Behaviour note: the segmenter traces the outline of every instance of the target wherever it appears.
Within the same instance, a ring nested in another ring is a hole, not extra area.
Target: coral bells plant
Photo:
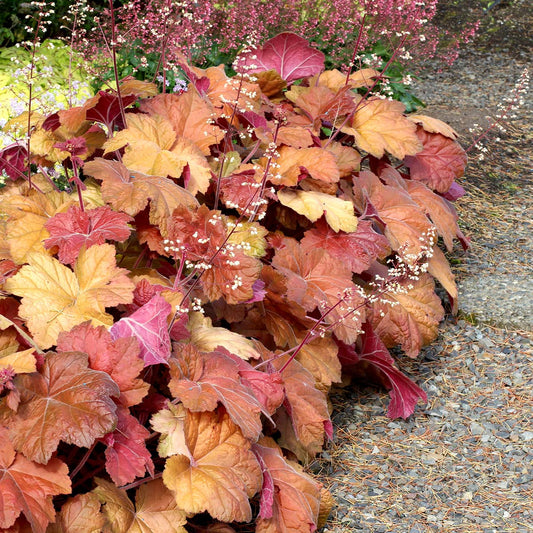
[[[333,435],[326,395],[343,374],[384,385],[390,392],[389,417],[409,417],[425,393],[400,370],[387,348],[399,345],[410,358],[435,337],[444,312],[435,290],[434,278],[447,290],[453,307],[457,294],[452,273],[437,240],[450,250],[456,236],[465,245],[451,201],[462,193],[455,181],[463,172],[467,158],[450,126],[424,115],[405,116],[402,104],[372,95],[379,74],[369,69],[345,73],[324,70],[324,56],[296,34],[284,33],[239,58],[236,77],[226,77],[223,65],[204,70],[181,63],[189,84],[177,93],[160,93],[152,82],[122,79],[117,91],[101,91],[82,105],[45,116],[31,116],[30,143],[1,150],[0,164],[7,182],[0,195],[0,434],[0,527],[12,531],[54,532],[101,531],[202,531],[311,532],[322,526],[330,508],[330,496],[300,465],[319,452]]]

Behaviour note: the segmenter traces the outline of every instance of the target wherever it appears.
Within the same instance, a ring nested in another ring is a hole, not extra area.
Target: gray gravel
[[[373,532],[388,533],[524,533],[533,532],[533,303],[531,207],[533,203],[531,148],[525,148],[532,135],[533,99],[528,98],[501,144],[488,154],[484,162],[473,160],[463,183],[468,195],[457,203],[462,229],[473,241],[467,253],[456,250],[451,256],[459,288],[459,320],[450,317],[442,325],[438,339],[413,361],[399,355],[399,366],[428,393],[428,405],[420,405],[411,419],[392,421],[386,417],[389,395],[371,388],[349,388],[334,390],[332,396],[335,439],[329,448],[310,466],[338,502],[323,533]],[[417,84],[417,93],[430,104],[426,113],[448,121],[468,139],[469,124],[482,123],[486,115],[493,111],[517,80],[528,59],[523,52],[514,56],[473,52],[460,58],[455,65],[439,74],[435,64]]]

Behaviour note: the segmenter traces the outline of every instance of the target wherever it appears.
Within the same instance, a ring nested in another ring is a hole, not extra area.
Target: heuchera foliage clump
[[[153,84],[126,78],[118,91],[101,91],[83,105],[42,117],[33,116],[29,155],[25,145],[11,145],[0,152],[0,168],[9,179],[0,196],[0,439],[0,527],[12,531],[54,532],[105,531],[232,531],[247,522],[259,533],[314,531],[328,515],[330,496],[298,465],[318,453],[333,433],[326,399],[329,388],[343,373],[382,384],[390,390],[389,417],[408,417],[426,393],[401,372],[387,349],[399,344],[410,358],[435,337],[444,310],[434,290],[434,277],[446,288],[453,306],[457,294],[452,273],[436,242],[438,235],[449,250],[456,236],[464,243],[451,202],[462,192],[454,180],[462,174],[467,159],[451,127],[424,115],[406,116],[400,103],[370,95],[378,73],[369,69],[346,74],[323,70],[324,56],[296,35],[285,32],[237,61],[238,76],[227,78],[223,66],[203,70],[181,65],[190,82],[181,93],[159,94]],[[62,163],[70,188],[57,190],[50,169]]]

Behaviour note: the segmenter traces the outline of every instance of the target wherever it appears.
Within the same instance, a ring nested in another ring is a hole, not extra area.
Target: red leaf
[[[127,224],[133,220],[129,215],[113,211],[108,205],[89,210],[83,212],[77,205],[72,205],[67,212],[54,215],[45,225],[51,236],[44,241],[44,245],[48,250],[54,246],[59,246],[58,258],[63,264],[73,264],[76,260],[80,250],[83,246],[87,248],[96,244],[103,244],[107,239],[122,242],[128,238],[131,230]]]
[[[147,393],[149,385],[138,377],[144,366],[143,360],[139,356],[139,346],[137,340],[131,337],[113,340],[110,334],[104,326],[93,327],[89,321],[72,328],[69,332],[61,332],[58,338],[57,348],[58,352],[81,351],[89,355],[89,367],[95,370],[107,372],[120,388],[120,396],[116,401],[126,407],[138,404]]]
[[[427,132],[420,126],[417,130],[417,135],[423,145],[423,150],[415,155],[404,157],[404,164],[410,169],[412,178],[421,181],[434,190],[440,193],[447,193],[455,179],[463,176],[467,160],[467,154],[457,142],[440,134]]]
[[[109,331],[114,339],[134,336],[138,340],[141,348],[140,356],[144,361],[146,366],[162,363],[166,364],[170,355],[171,345],[167,322],[167,317],[172,311],[172,307],[161,295],[157,294],[150,299],[151,300],[129,316],[121,319],[112,326]]]
[[[0,528],[8,528],[14,524],[21,511],[31,525],[31,531],[35,533],[44,533],[49,522],[54,521],[55,511],[52,501],[52,497],[59,494],[68,494],[71,490],[71,483],[68,473],[68,466],[58,459],[53,458],[45,465],[40,465],[26,459],[22,454],[16,453],[8,438],[6,430],[0,426],[0,473]]]
[[[86,120],[90,121],[99,122],[106,125],[110,128],[110,131],[114,131],[115,126],[122,130],[125,126],[122,120],[118,95],[103,91],[99,91],[97,96],[99,97],[95,105],[87,110],[86,116]],[[137,95],[128,95],[126,96],[122,96],[122,101],[123,107],[127,107],[137,99]]]
[[[265,42],[261,48],[240,56],[239,67],[245,66],[247,73],[263,72],[274,69],[280,74],[283,79],[289,83],[295,80],[320,73],[324,68],[324,54],[310,46],[307,40],[293,33],[284,32]]]
[[[151,433],[138,422],[136,418],[130,415],[128,410],[120,407],[117,411],[118,419],[117,428],[112,432],[104,436],[101,440],[108,446],[105,452],[106,462],[106,469],[115,483],[119,486],[132,482],[137,477],[143,476],[146,470],[153,476],[154,466],[150,454],[146,448],[145,441]]]
[[[384,258],[390,251],[387,238],[375,232],[370,221],[359,220],[357,230],[351,234],[343,231],[336,232],[332,230],[323,217],[318,220],[313,229],[306,231],[301,243],[302,247],[306,250],[310,250],[314,248],[321,248],[327,250],[331,256],[343,262],[355,273],[360,273],[366,270],[376,258]]]
[[[195,412],[212,411],[216,409],[218,402],[223,404],[233,422],[240,427],[245,437],[256,439],[262,429],[260,417],[262,406],[251,390],[240,381],[238,366],[222,349],[206,354],[200,352],[192,345],[186,345],[179,348],[175,358],[170,359],[171,379],[169,385],[170,390],[174,397],[179,399],[188,410]]]
[[[15,143],[0,150],[0,174],[4,172],[6,173],[8,177],[14,181],[26,173],[28,169],[27,165],[28,159],[28,153],[26,147]]]
[[[272,415],[283,402],[285,395],[282,376],[277,372],[269,373],[256,370],[246,361],[224,349],[224,354],[237,364],[239,375],[243,384],[251,389],[256,397],[261,403],[268,414]]]
[[[339,358],[343,366],[343,370],[359,378],[369,378],[380,383],[388,389],[391,399],[387,414],[389,418],[407,418],[413,413],[419,398],[427,403],[427,394],[397,368],[394,361],[383,342],[375,333],[369,323],[364,323],[363,328],[364,332],[360,340],[361,346],[358,351],[351,347],[339,341]]]

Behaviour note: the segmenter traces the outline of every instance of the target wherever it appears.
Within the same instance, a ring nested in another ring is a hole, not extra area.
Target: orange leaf
[[[315,455],[321,451],[326,435],[331,433],[332,429],[325,392],[318,390],[315,386],[315,380],[311,373],[305,369],[300,362],[293,360],[281,373],[286,393],[286,399],[283,405],[291,422],[292,429],[298,439],[298,446],[303,447],[308,454]],[[288,356],[271,361],[275,368],[279,371],[287,360]],[[282,430],[282,437],[290,443],[290,436],[284,435]],[[277,422],[278,416],[283,414],[278,412],[273,418]],[[290,451],[298,452],[294,448]]]
[[[192,455],[192,460],[183,455],[175,455],[167,459],[163,477],[164,484],[175,494],[176,502],[185,512],[194,514],[206,511],[213,517],[225,522],[238,521],[251,521],[252,515],[249,499],[261,488],[261,469],[251,449],[251,442],[244,438],[240,430],[222,409],[217,412],[189,413],[186,418],[185,425],[186,443]]]
[[[430,275],[424,273],[418,281],[401,282],[407,293],[387,293],[386,298],[391,304],[379,300],[371,305],[367,312],[372,326],[375,332],[383,341],[388,348],[400,344],[407,355],[413,358],[417,356],[421,348],[436,338],[438,331],[438,325],[444,316],[444,312],[439,298],[434,292],[434,284]],[[412,284],[412,289],[407,287]]]
[[[378,158],[383,157],[385,150],[397,158],[402,159],[407,155],[413,155],[422,150],[422,145],[416,134],[416,125],[403,116],[404,106],[401,102],[375,98],[371,98],[361,103],[357,110],[350,125],[343,127],[341,131],[355,137],[355,142],[359,148]]]
[[[180,400],[186,408],[192,411],[212,411],[216,409],[218,402],[223,404],[233,422],[239,426],[245,437],[253,439],[257,439],[262,429],[261,416],[262,407],[249,387],[245,386],[239,379],[239,369],[236,363],[226,356],[222,350],[206,354],[200,353],[192,344],[176,348],[175,357],[170,359],[170,379],[169,388],[174,397]]]
[[[9,528],[22,512],[31,525],[33,533],[45,533],[48,523],[54,520],[55,510],[52,501],[52,497],[59,494],[69,494],[71,490],[71,483],[68,473],[68,466],[58,459],[52,459],[45,465],[40,465],[28,460],[21,453],[16,453],[9,440],[6,428],[0,427],[0,473],[0,528]]]
[[[171,215],[175,208],[182,205],[191,207],[199,205],[196,199],[187,191],[168,178],[155,176],[149,176],[141,173],[131,172],[121,163],[98,158],[84,165],[84,172],[101,180],[102,184],[101,188],[104,201],[108,202],[118,211],[122,211],[132,216],[137,214],[144,209],[150,199],[150,223],[161,226],[163,230],[166,226],[166,218]]]
[[[341,177],[346,177],[351,175],[353,171],[356,171],[360,169],[361,155],[356,150],[348,146],[345,146],[338,142],[334,142],[326,149],[335,156],[337,166]]]
[[[354,98],[348,87],[343,86],[338,89],[332,90],[324,86],[314,86],[308,87],[294,86],[284,95],[290,100],[303,110],[313,123],[316,130],[320,128],[322,119],[334,123],[351,112],[355,106]]]
[[[254,451],[260,462],[264,478],[260,512],[257,520],[256,533],[308,533],[316,529],[321,499],[319,486],[310,476],[303,472],[299,465],[284,458],[279,447],[270,439],[263,438],[260,443],[254,445]]]
[[[39,347],[48,348],[55,344],[60,331],[68,331],[74,326],[89,319],[96,325],[111,325],[114,319],[104,311],[106,307],[132,302],[134,285],[125,274],[125,270],[116,267],[114,245],[104,244],[81,250],[73,271],[55,259],[43,254],[35,253],[30,254],[29,265],[24,265],[17,274],[6,281],[4,289],[23,298],[18,314],[25,320]]]
[[[285,146],[279,150],[280,156],[276,162],[280,165],[275,176],[274,175],[269,178],[271,182],[277,185],[296,186],[303,171],[306,172],[315,179],[328,183],[333,183],[339,181],[340,174],[335,161],[335,158],[332,153],[324,149],[316,147],[299,149]]]
[[[302,365],[307,370],[312,374],[320,390],[326,390],[330,387],[332,383],[339,383],[341,380],[341,365],[337,355],[338,351],[338,347],[331,337],[318,338],[306,343],[299,352],[296,358]],[[303,334],[298,340],[303,341]]]
[[[357,292],[352,280],[352,273],[349,267],[342,262],[330,256],[328,252],[322,249],[306,250],[294,240],[287,238],[283,240],[285,247],[277,250],[272,262],[272,267],[287,277],[287,294],[289,299],[302,306],[308,311],[312,311],[317,308],[322,311],[332,308],[343,298],[344,302],[326,316],[326,323],[331,324],[335,323],[334,332],[343,342],[352,343],[358,337],[362,319],[364,319],[363,299]],[[345,321],[339,322],[342,315],[348,313],[350,308],[358,310],[360,314],[354,313],[350,314]]]
[[[78,446],[89,447],[98,438],[113,430],[117,420],[115,413],[116,407],[111,397],[120,395],[118,387],[107,374],[89,369],[86,354],[75,352],[57,354],[50,351],[46,356],[41,373],[23,374],[16,376],[15,383],[21,394],[21,402],[17,413],[12,415],[8,420],[10,436],[15,448],[29,458],[37,462],[46,463],[57,448],[60,440]]]
[[[210,146],[219,143],[224,136],[222,130],[217,126],[212,124],[214,111],[213,106],[192,89],[179,95],[173,94],[160,94],[149,100],[142,101],[141,110],[152,115],[159,115],[170,121],[175,132],[178,137],[183,137],[192,141],[198,146],[204,155],[210,155]]]
[[[93,491],[103,505],[103,511],[106,517],[108,527],[103,530],[124,533],[187,533],[183,526],[186,522],[186,515],[178,506],[172,493],[164,485],[160,478],[144,484],[136,491],[135,506],[124,490],[117,488],[114,484],[102,479],[97,479],[98,486]]]
[[[421,182],[410,180],[405,180],[406,187],[411,197],[430,218],[437,229],[438,233],[443,239],[448,251],[452,251],[453,247],[453,240],[460,231],[459,227],[457,223],[458,217],[453,206],[441,196],[436,194]]]
[[[428,236],[432,229],[432,225],[422,210],[402,186],[383,185],[378,177],[369,171],[359,172],[359,177],[354,180],[358,184],[362,185],[372,205],[380,218],[386,225],[384,232],[393,250],[402,252],[402,256],[419,254],[423,242],[419,239],[424,235]]]

